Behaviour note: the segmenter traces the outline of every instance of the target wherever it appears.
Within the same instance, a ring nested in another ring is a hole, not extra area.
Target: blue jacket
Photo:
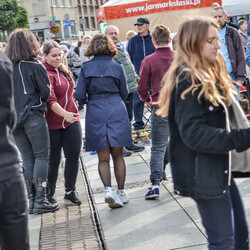
[[[77,87],[75,93],[75,98],[83,104],[87,104],[85,126],[86,147],[86,151],[90,151],[99,150],[107,148],[107,137],[108,137],[110,146],[115,147],[132,146],[131,128],[126,108],[124,103],[127,97],[128,92],[125,73],[123,66],[116,62],[110,57],[106,55],[99,55],[93,57],[91,60],[86,62],[82,65]]]
[[[136,73],[139,75],[141,63],[144,58],[149,55],[155,52],[155,48],[152,42],[152,38],[150,34],[149,32],[146,36],[140,36],[140,34],[138,34],[129,39],[128,49],[127,49],[130,56],[131,60],[135,67]]]
[[[249,36],[246,48],[246,63],[249,68],[250,66],[250,38]]]

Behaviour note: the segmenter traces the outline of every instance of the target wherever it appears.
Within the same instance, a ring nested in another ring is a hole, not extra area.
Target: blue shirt
[[[229,73],[230,75],[233,71],[233,70],[229,56],[228,49],[226,42],[226,37],[225,39],[226,33],[226,25],[224,28],[218,31],[220,39],[222,39],[221,47],[220,50],[224,58],[226,65],[228,75]]]

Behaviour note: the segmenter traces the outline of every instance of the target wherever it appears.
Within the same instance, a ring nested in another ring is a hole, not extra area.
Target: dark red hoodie
[[[47,107],[48,111],[46,115],[47,123],[48,123],[48,127],[50,130],[55,129],[60,129],[68,127],[71,123],[67,122],[64,118],[58,115],[51,110],[51,106],[52,104],[57,102],[62,108],[69,112],[77,113],[77,120],[80,121],[78,110],[75,103],[73,99],[73,95],[74,89],[75,84],[73,80],[70,81],[66,79],[66,77],[61,72],[50,65],[45,61],[43,60],[42,62],[46,69],[47,69],[50,80],[51,86],[51,95],[47,102]]]

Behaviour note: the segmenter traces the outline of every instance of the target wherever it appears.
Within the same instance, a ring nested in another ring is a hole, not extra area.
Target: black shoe
[[[47,194],[47,200],[52,204],[57,204],[57,202],[55,198],[54,197],[54,196],[49,195],[51,194]]]
[[[75,191],[71,191],[68,195],[67,192],[64,197],[64,199],[68,202],[69,202],[73,205],[80,205],[81,203],[81,202],[76,196]]]
[[[165,171],[163,174],[163,180],[166,181],[167,179]]]
[[[132,155],[132,153],[125,148],[123,148],[123,153],[122,151],[123,157],[126,157]]]
[[[135,152],[140,152],[144,150],[146,148],[142,146],[136,146],[135,144],[131,144],[133,145],[129,147],[126,147],[127,150]]]

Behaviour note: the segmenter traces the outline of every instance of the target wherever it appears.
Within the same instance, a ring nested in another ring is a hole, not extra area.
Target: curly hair
[[[21,29],[20,28],[15,30],[10,34],[8,41],[7,46],[5,53],[13,63],[17,63],[23,60],[26,61],[31,61],[38,57],[40,53],[40,44],[35,35],[29,30],[25,28]]]
[[[90,44],[86,50],[84,54],[84,56],[89,57],[97,55],[107,55],[111,57],[114,57],[117,53],[118,51],[111,38],[104,34],[98,34],[94,36],[91,41]]]
[[[232,102],[230,92],[236,93],[231,79],[227,73],[225,62],[221,53],[219,52],[217,58],[214,62],[210,63],[202,56],[201,52],[207,38],[208,32],[210,26],[218,27],[217,23],[212,18],[200,17],[199,18],[195,18],[185,21],[180,27],[177,39],[177,49],[172,63],[168,71],[163,78],[162,82],[163,86],[160,92],[158,103],[159,107],[160,107],[157,114],[163,116],[167,116],[168,114],[171,95],[174,88],[178,83],[179,76],[184,75],[191,78],[191,86],[181,94],[181,98],[184,99],[186,94],[190,92],[199,91],[198,97],[199,101],[203,97],[212,103],[216,106],[220,105],[217,103],[218,98],[223,100],[227,106],[230,106]],[[217,84],[219,86],[218,90]]]

